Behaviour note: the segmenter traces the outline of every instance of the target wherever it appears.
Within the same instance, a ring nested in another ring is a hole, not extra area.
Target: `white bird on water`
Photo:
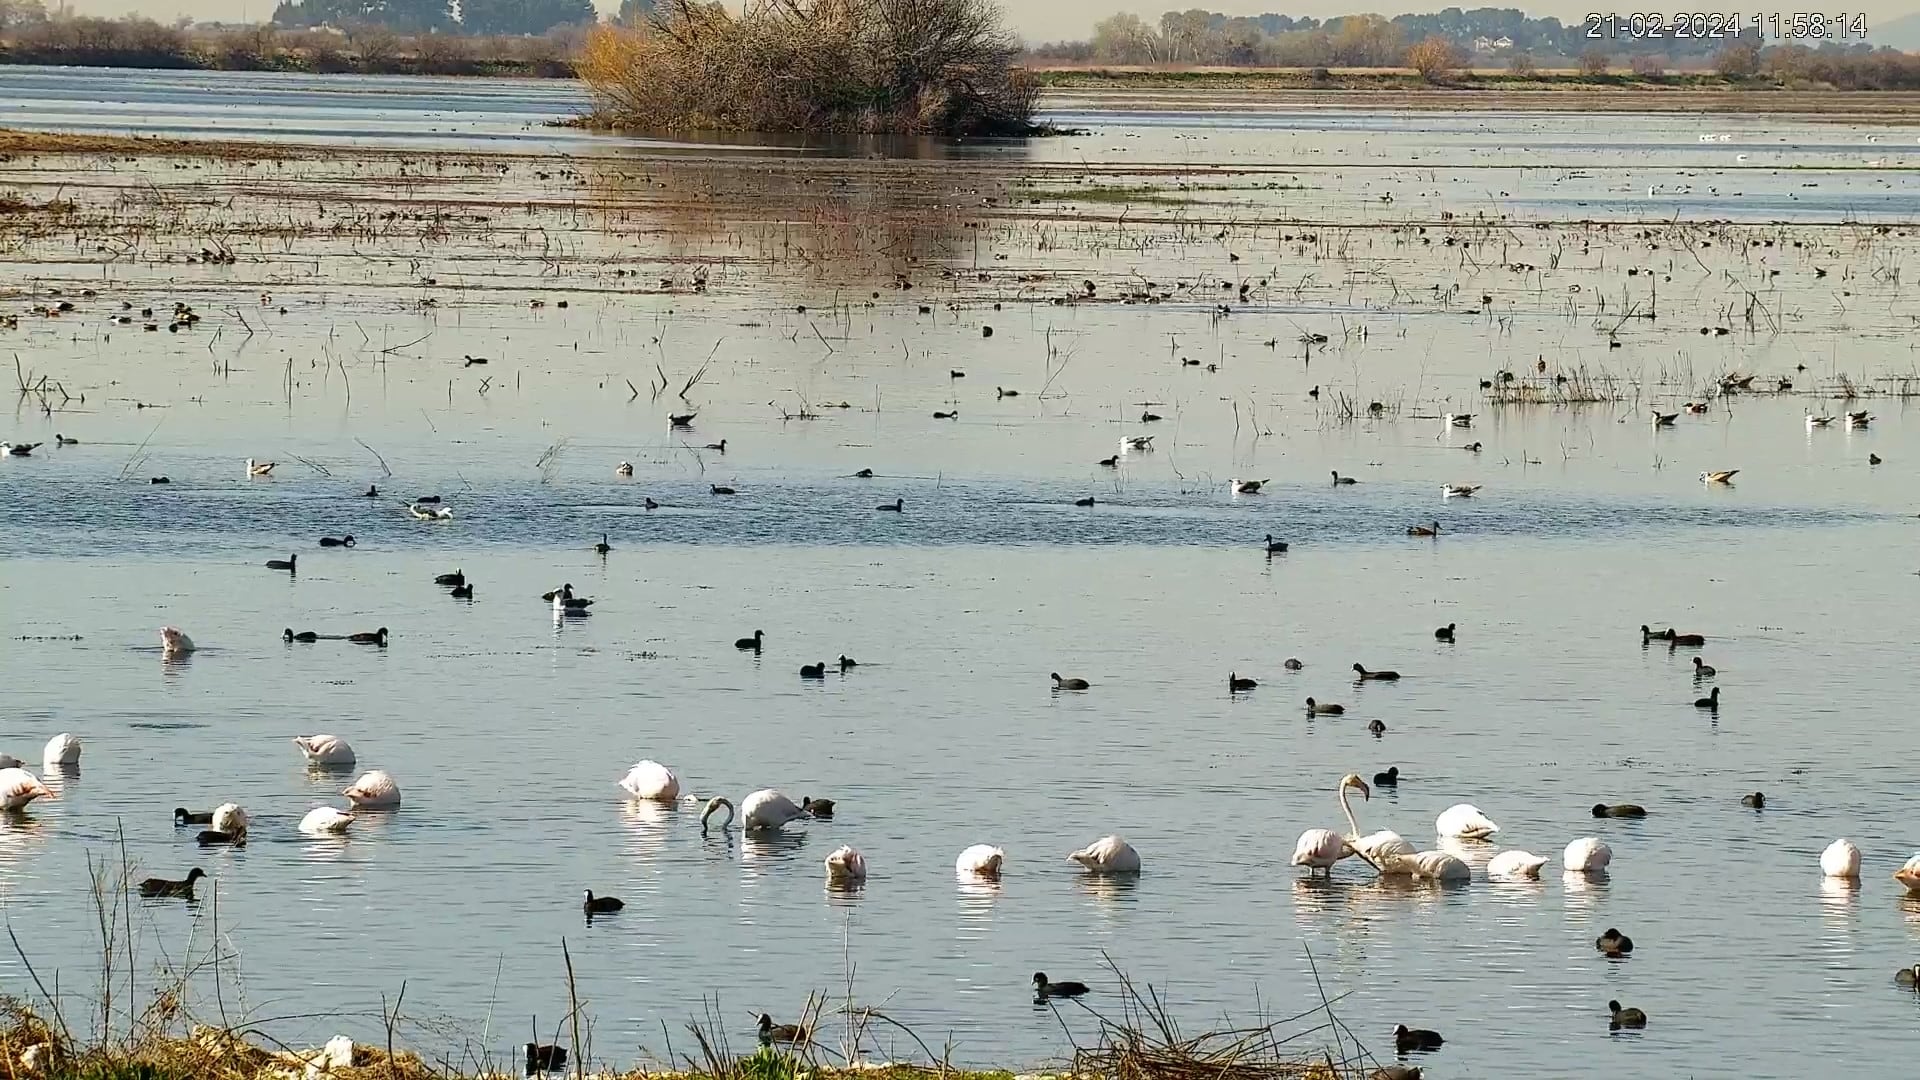
[[[1069,854],[1068,858],[1095,874],[1132,874],[1140,872],[1141,862],[1139,854],[1128,842],[1116,835],[1109,835],[1078,851]]]
[[[228,802],[220,805],[212,812],[210,826],[213,831],[225,833],[231,836],[244,836],[248,831],[250,819],[246,811],[236,803]]]
[[[387,809],[398,807],[401,803],[401,791],[394,779],[385,770],[372,770],[360,776],[355,783],[342,792],[356,808]]]
[[[1457,804],[1440,813],[1435,824],[1437,833],[1441,837],[1478,840],[1485,839],[1500,831],[1500,827],[1472,804]]]
[[[1908,890],[1910,894],[1920,894],[1920,855],[1916,855],[1908,859],[1904,865],[1892,875],[1895,880]]]
[[[44,748],[43,757],[43,766],[49,770],[64,767],[78,766],[82,750],[81,740],[70,733],[62,732],[48,741]]]
[[[1493,857],[1487,864],[1488,878],[1513,881],[1539,879],[1542,868],[1548,863],[1548,859],[1523,850],[1515,849],[1501,852]]]
[[[291,740],[302,752],[310,766],[331,767],[352,767],[357,761],[355,751],[346,740],[332,734],[316,734],[309,736],[295,737]]]
[[[999,879],[1006,853],[1001,848],[986,844],[975,844],[963,850],[955,861],[956,874],[961,878],[975,877]]]
[[[1458,497],[1463,498],[1472,496],[1478,491],[1482,489],[1483,485],[1444,484],[1443,489],[1443,497],[1448,498]]]
[[[617,784],[635,800],[672,803],[679,797],[681,786],[677,776],[667,767],[650,759],[637,762]]]
[[[1860,849],[1850,841],[1844,838],[1836,840],[1823,851],[1820,857],[1820,866],[1825,877],[1838,879],[1851,880],[1858,878],[1861,859]]]
[[[341,811],[336,808],[324,806],[311,810],[304,816],[299,825],[299,831],[308,835],[337,835],[345,832],[354,820],[354,815]]]
[[[182,656],[196,651],[196,646],[190,637],[177,628],[170,626],[162,626],[160,630],[163,652],[167,656]]]
[[[1604,871],[1609,867],[1612,856],[1611,848],[1596,837],[1583,837],[1570,842],[1563,852],[1563,865],[1568,872],[1591,873]]]
[[[249,477],[268,476],[277,466],[277,462],[261,462],[249,457],[246,461],[247,473]]]
[[[1471,868],[1467,863],[1455,856],[1440,850],[1430,850],[1403,857],[1396,857],[1393,862],[1397,870],[1409,874],[1417,880],[1423,879],[1447,883],[1471,881]]]
[[[828,855],[824,861],[829,884],[853,885],[864,882],[867,876],[867,863],[865,857],[858,849],[843,845]]]
[[[1472,426],[1473,414],[1458,414],[1446,413],[1443,418],[1445,424],[1449,426],[1467,428]]]
[[[448,506],[425,506],[415,503],[410,503],[407,507],[408,513],[417,520],[426,521],[444,521],[453,519],[453,509]]]
[[[17,811],[24,809],[36,798],[55,798],[54,794],[43,782],[24,769],[15,767],[0,769],[0,810]]]
[[[772,789],[760,789],[748,795],[741,804],[742,825],[746,830],[766,832],[779,831],[792,821],[811,817],[810,813],[800,807],[779,791]]]
[[[1370,788],[1358,775],[1349,773],[1341,777],[1336,790],[1337,799],[1351,829],[1347,838],[1332,830],[1319,828],[1306,830],[1299,837],[1289,865],[1308,865],[1311,877],[1317,871],[1329,872],[1336,863],[1354,852],[1355,848],[1349,837],[1357,839],[1360,830],[1347,798],[1348,789],[1359,790],[1365,799],[1370,799]]]

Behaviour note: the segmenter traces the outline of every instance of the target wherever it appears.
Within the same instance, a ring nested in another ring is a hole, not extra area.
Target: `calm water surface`
[[[1188,1030],[1305,1012],[1327,995],[1377,1051],[1399,1021],[1447,1034],[1429,1076],[1483,1076],[1523,1059],[1541,1074],[1799,1076],[1817,1055],[1889,1063],[1920,1050],[1917,1006],[1890,978],[1914,959],[1920,909],[1887,878],[1920,844],[1905,807],[1917,738],[1900,719],[1915,636],[1914,477],[1920,417],[1883,394],[1867,431],[1804,429],[1842,376],[1885,389],[1914,368],[1902,330],[1920,310],[1885,273],[1912,256],[1808,225],[1755,266],[1787,268],[1768,296],[1778,334],[1724,315],[1728,246],[1661,264],[1663,319],[1619,324],[1564,298],[1568,283],[1627,282],[1599,257],[1515,286],[1418,243],[1304,265],[1322,283],[1216,318],[1208,301],[1063,307],[1018,290],[905,298],[761,253],[716,266],[710,294],[623,293],[577,235],[546,270],[504,245],[493,261],[385,240],[339,249],[249,236],[229,271],[164,260],[9,264],[33,289],[100,290],[65,321],[24,319],[0,343],[87,400],[23,398],[4,423],[10,439],[83,441],[0,462],[0,748],[30,759],[59,730],[86,740],[82,771],[0,833],[5,915],[37,971],[85,1016],[99,952],[88,862],[128,855],[140,876],[210,871],[199,906],[134,902],[140,982],[189,966],[196,1013],[253,1018],[287,1042],[376,1034],[403,982],[416,1045],[504,1053],[566,1012],[565,940],[603,1059],[667,1058],[709,998],[737,1047],[761,1010],[791,1020],[811,993],[874,1004],[967,1064],[1057,1061],[1098,1028],[1079,1008],[1034,1009],[1031,971],[1092,982],[1096,1009],[1119,1006],[1107,961],[1161,990]],[[1440,810],[1470,800],[1503,825],[1497,841],[1554,858],[1542,883],[1392,889],[1355,864],[1311,884],[1286,862],[1302,829],[1341,826],[1335,780],[1397,764],[1404,780],[1354,809],[1425,848]],[[1125,282],[1244,274],[1176,221],[1131,248],[1094,226],[1024,247],[1003,229],[951,265]],[[775,788],[840,800],[839,814],[770,843],[698,830],[694,811],[625,804],[614,782],[639,757],[667,761],[700,796]],[[349,780],[307,774],[290,736],[336,732],[404,788],[401,810],[361,816],[348,840],[307,840],[293,826]],[[1583,408],[1491,407],[1477,381],[1540,357],[1556,371],[1603,364],[1637,389]],[[245,850],[200,853],[167,811],[234,800],[256,819]],[[1660,432],[1647,422],[1734,369],[1796,379],[1796,393],[1735,396]],[[1726,705],[1697,711],[1689,653],[1640,644],[1646,622],[1707,634]],[[493,131],[563,111],[564,87],[458,83],[487,93]],[[1137,883],[1088,881],[1064,854],[1115,831],[1144,855]],[[213,77],[128,75],[145,113],[202,111]],[[107,323],[122,301],[164,309],[186,297],[207,317],[196,332],[144,334]],[[1423,127],[1471,122],[1546,160],[1579,161],[1532,118],[1419,119]],[[1616,851],[1608,881],[1560,877],[1563,845],[1594,834]],[[1866,852],[1858,891],[1822,885],[1817,853],[1842,835]],[[998,888],[955,882],[953,856],[976,841],[1009,851]],[[851,842],[874,868],[863,891],[828,892],[820,859]],[[281,644],[282,627],[341,633],[386,626],[391,648]],[[289,89],[364,125],[366,80]],[[599,599],[591,618],[556,626],[537,594],[564,581]],[[1433,280],[1500,295],[1497,317],[1412,296]],[[1219,116],[1200,135],[1251,146],[1309,135]],[[376,119],[417,135],[442,92],[412,89]],[[414,523],[394,499],[435,492],[456,508],[450,524]],[[157,626],[184,626],[202,648],[184,663],[160,657]],[[1645,1034],[1607,1034],[1609,997],[1651,1013]],[[580,889],[624,897],[624,915],[583,925]],[[1294,337],[1346,321],[1370,332],[1302,354]],[[1637,939],[1632,959],[1609,963],[1590,944],[1609,925]],[[1538,262],[1567,238],[1518,232],[1509,259]],[[686,280],[693,250],[621,260]],[[797,667],[845,653],[862,666],[806,684]],[[1330,166],[1340,198],[1366,203],[1369,174]],[[1594,821],[1595,801],[1645,803],[1645,821]],[[1387,403],[1375,419],[1340,416],[1333,391]],[[469,604],[430,583],[458,566],[477,584]],[[1353,684],[1353,662],[1402,671],[1397,685]],[[34,993],[20,956],[7,954],[0,988]],[[1305,696],[1346,703],[1344,718],[1305,720]],[[910,1039],[882,1033],[866,1052],[918,1056]],[[1087,694],[1052,693],[1049,671],[1091,679]],[[1229,477],[1271,479],[1266,495],[1230,497]],[[1139,432],[1157,449],[1093,465]],[[1736,487],[1703,488],[1698,471],[1739,467]],[[279,460],[273,478],[245,480],[246,456]],[[1441,499],[1444,482],[1486,484],[1472,501]],[[1359,114],[1340,122],[1390,130],[1408,117]],[[423,275],[465,283],[420,304]],[[1478,412],[1473,430],[1444,428],[1438,411]],[[664,416],[695,406],[696,429],[675,435]],[[314,538],[345,531],[359,547],[322,551]],[[297,551],[297,577],[259,565]],[[1262,682],[1230,698],[1229,670]],[[765,628],[759,657],[731,643]],[[1438,519],[1438,542],[1403,533]],[[1268,532],[1294,548],[1264,559]]]

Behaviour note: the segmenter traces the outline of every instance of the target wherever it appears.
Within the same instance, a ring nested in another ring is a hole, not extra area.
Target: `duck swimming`
[[[463,599],[470,600],[474,598],[474,586],[471,584],[464,585],[453,587],[449,592],[450,597],[457,599]]]
[[[226,845],[231,846],[244,846],[246,842],[246,833],[228,833],[210,829],[201,831],[196,837],[196,842],[202,847]]]
[[[283,633],[283,640],[289,643],[297,642],[306,643],[312,643],[318,640],[319,636],[316,632],[310,631],[295,632],[289,628],[284,628]]]
[[[345,547],[350,548],[356,546],[356,541],[352,534],[346,534],[339,538],[324,536],[319,539],[319,547]]]
[[[618,898],[610,896],[596,897],[591,889],[584,890],[585,898],[582,905],[584,913],[590,918],[597,914],[604,915],[611,914],[621,911],[624,907],[624,902]]]
[[[1328,715],[1343,715],[1345,710],[1343,705],[1335,703],[1317,703],[1314,698],[1309,697],[1304,700],[1307,712],[1311,716]]]
[[[1086,984],[1076,981],[1051,982],[1043,972],[1036,972],[1033,977],[1036,1000],[1044,1000],[1050,998],[1072,998],[1084,995],[1090,991]]]
[[[1265,550],[1268,555],[1286,553],[1289,548],[1287,541],[1276,541],[1271,533],[1265,536]]]
[[[904,510],[904,500],[897,498],[894,504],[881,505],[875,508],[877,511],[902,513]]]
[[[187,825],[211,825],[213,815],[211,811],[201,812],[191,811],[183,807],[176,807],[173,813],[176,827]]]
[[[140,881],[137,887],[141,896],[147,898],[176,897],[194,900],[194,884],[206,874],[203,869],[196,867],[190,870],[185,878],[181,880],[150,878]]]
[[[1718,711],[1721,688],[1715,685],[1708,697],[1697,699],[1694,704],[1696,708],[1708,709]]]
[[[1353,485],[1358,483],[1357,479],[1351,476],[1343,477],[1335,470],[1331,474],[1333,478],[1331,483],[1336,486],[1343,485]]]
[[[613,549],[608,541],[608,534],[603,532],[601,540],[592,547],[595,553],[603,556],[609,553]]]
[[[736,649],[753,651],[758,652],[762,650],[764,630],[756,630],[751,637],[737,639],[735,643]]]
[[[1618,1000],[1611,1000],[1607,1003],[1610,1014],[1609,1030],[1632,1029],[1640,1029],[1647,1027],[1647,1015],[1639,1008],[1623,1008]]]
[[[1229,687],[1230,693],[1234,693],[1253,690],[1259,685],[1255,679],[1238,677],[1236,673],[1230,672],[1229,681]]]
[[[1643,807],[1636,804],[1608,804],[1600,803],[1593,806],[1591,813],[1594,818],[1643,818],[1647,816],[1647,812]]]
[[[291,553],[286,560],[269,560],[265,562],[266,569],[290,572],[297,572],[297,555]]]
[[[1441,528],[1436,521],[1428,525],[1419,525],[1409,526],[1406,531],[1406,535],[1420,537],[1438,537]]]
[[[1396,787],[1400,771],[1396,765],[1383,772],[1376,773],[1373,779],[1375,787]]]
[[[1087,680],[1080,678],[1064,678],[1056,672],[1049,675],[1054,681],[1056,690],[1085,690],[1090,688],[1090,684]]]
[[[348,635],[347,641],[357,644],[374,645],[383,648],[387,647],[389,631],[384,626],[373,632],[359,632]]]
[[[858,661],[846,655],[842,654],[838,659],[837,663],[841,671],[845,671],[850,668],[858,666]]]
[[[759,1019],[757,1031],[760,1041],[764,1043],[782,1042],[787,1043],[800,1043],[810,1041],[810,1030],[803,1026],[792,1024],[775,1024],[769,1014],[763,1013]]]
[[[815,818],[822,819],[829,819],[833,817],[835,806],[834,800],[828,799],[814,799],[810,797],[803,797],[801,809]]]
[[[1765,797],[1763,793],[1758,791],[1741,797],[1741,804],[1746,807],[1754,809],[1765,809]]]
[[[1354,663],[1353,669],[1357,674],[1359,680],[1366,681],[1397,681],[1400,677],[1399,672],[1388,670],[1370,671],[1358,663]]]
[[[800,669],[800,678],[805,679],[823,679],[825,672],[825,662],[817,662],[810,665],[802,665]]]
[[[1425,1052],[1439,1049],[1444,1043],[1443,1037],[1437,1032],[1426,1029],[1410,1029],[1403,1024],[1395,1026],[1394,1033],[1397,1052],[1403,1054],[1413,1052]]]
[[[1609,956],[1623,956],[1632,953],[1634,946],[1632,939],[1611,926],[1594,941],[1597,950]]]
[[[1694,676],[1698,679],[1713,678],[1717,673],[1716,668],[1706,665],[1700,656],[1693,657]]]
[[[169,626],[164,626],[160,629],[163,653],[170,657],[182,657],[195,651],[197,647],[189,636],[177,628]]]
[[[457,568],[455,572],[438,574],[434,579],[434,584],[441,586],[457,586],[467,583],[463,570]]]

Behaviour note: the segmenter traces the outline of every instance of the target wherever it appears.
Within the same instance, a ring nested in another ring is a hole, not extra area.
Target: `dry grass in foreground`
[[[952,1046],[938,1051],[878,1007],[855,1003],[850,967],[844,1003],[829,1010],[825,996],[809,996],[791,1043],[761,1045],[744,1057],[730,1050],[717,999],[702,1000],[703,1017],[685,1024],[691,1039],[655,1066],[619,1067],[600,1062],[592,1049],[593,1028],[576,993],[570,956],[562,943],[570,1008],[539,1052],[560,1057],[550,1075],[614,1080],[1054,1080],[1410,1080],[1420,1073],[1381,1065],[1337,1016],[1323,989],[1319,1006],[1297,1015],[1260,1024],[1185,1034],[1156,989],[1137,986],[1108,959],[1113,991],[1054,1005],[1062,1032],[1075,1046],[1069,1065],[1016,1077],[1010,1070],[964,1070],[951,1065]],[[14,997],[0,998],[0,1080],[488,1080],[534,1073],[532,1060],[499,1061],[488,1048],[464,1048],[457,1059],[431,1060],[396,1044],[405,987],[389,1008],[382,996],[383,1044],[370,1046],[342,1034],[315,1048],[288,1047],[255,1026],[196,1024],[184,999],[185,976],[159,991],[117,1031],[114,986],[126,978],[116,959],[133,953],[125,903],[109,863],[95,871],[95,895],[103,928],[98,1035],[78,1036],[23,952],[20,957],[50,1012]],[[876,1059],[881,1044],[903,1039],[919,1062]],[[1097,1040],[1083,1047],[1073,1036],[1089,1017],[1097,1026]]]

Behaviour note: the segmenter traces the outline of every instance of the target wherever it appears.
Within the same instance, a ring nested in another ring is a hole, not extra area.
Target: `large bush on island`
[[[721,5],[665,0],[637,27],[597,27],[589,37],[577,68],[594,96],[592,123],[612,127],[674,131],[701,130],[986,135],[1029,134],[1038,84],[1018,60],[1020,46],[992,0],[751,0],[744,14],[734,16]]]

